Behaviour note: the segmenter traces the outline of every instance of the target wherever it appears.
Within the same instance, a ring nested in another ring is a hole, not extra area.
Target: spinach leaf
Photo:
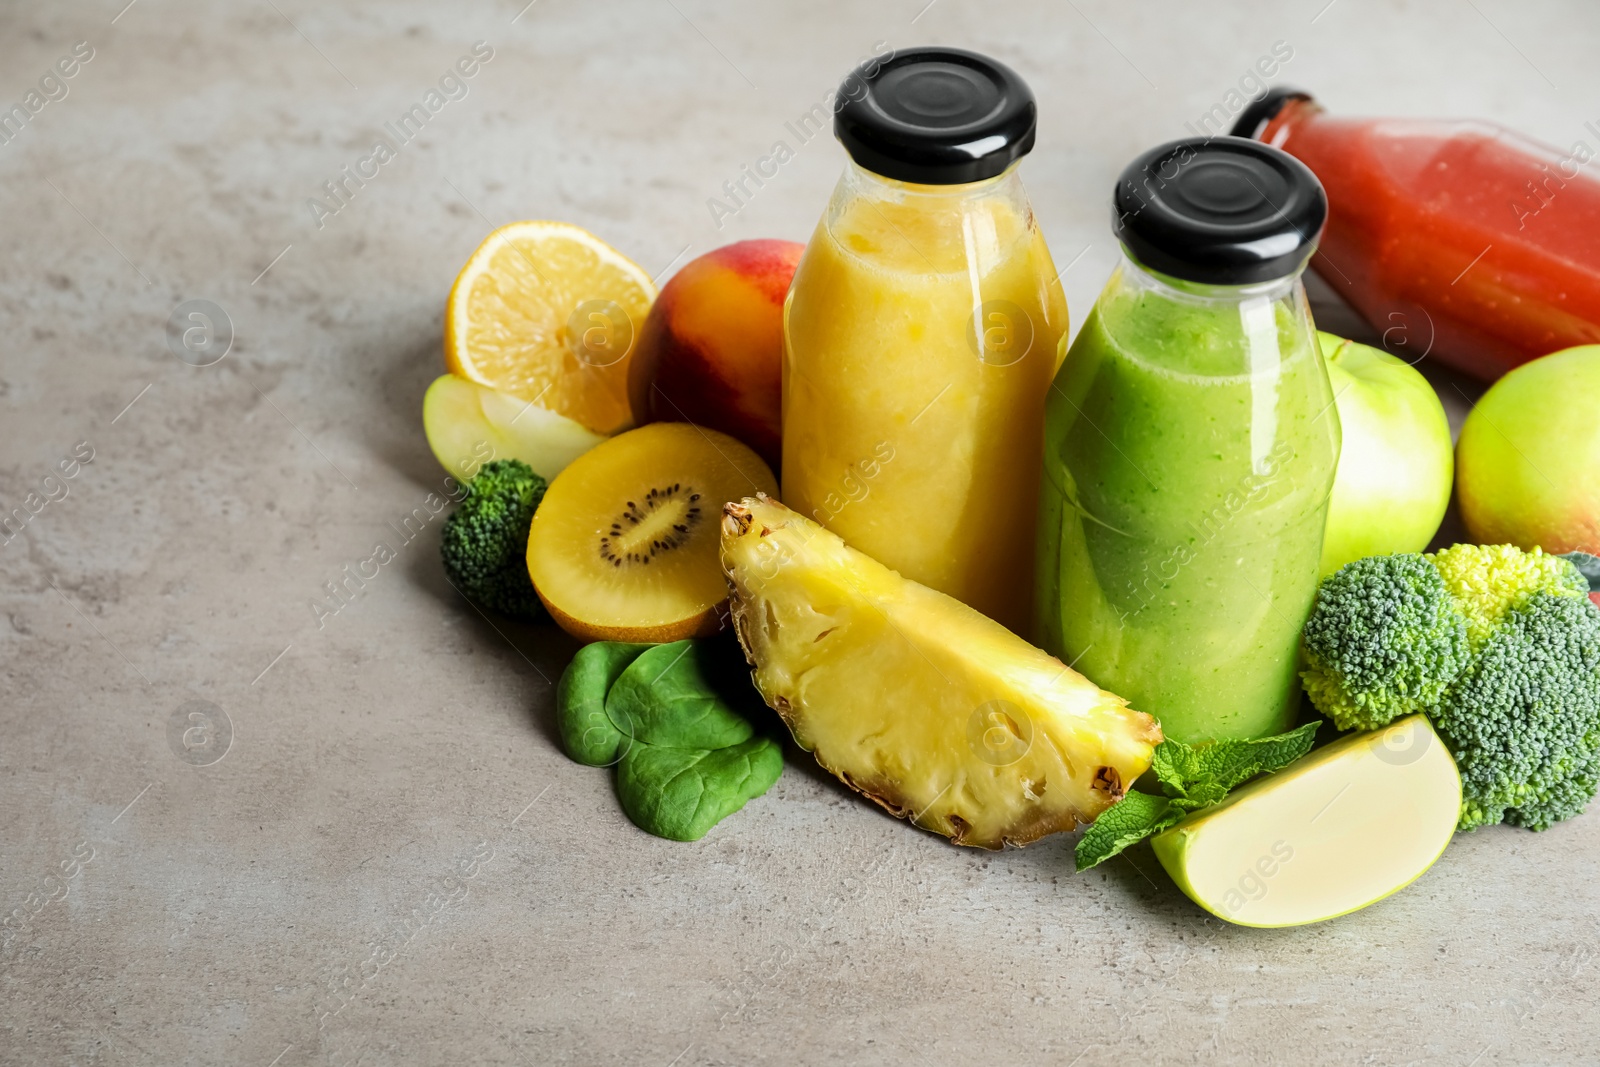
[[[768,790],[782,772],[781,748],[775,740],[756,736],[755,727],[737,708],[755,701],[741,652],[736,666],[730,651],[711,640],[655,645],[597,642],[581,648],[565,672],[557,689],[557,716],[563,747],[574,760],[591,765],[617,765],[617,793],[625,811],[638,827],[658,836],[681,841],[699,840],[718,822]]]
[[[699,841],[717,822],[739,810],[749,800],[765,793],[782,773],[781,748],[769,738],[753,738],[736,745],[712,750],[663,747],[637,743],[625,753],[618,769],[617,789],[623,808],[634,823],[653,835],[679,841]]]
[[[745,742],[755,734],[752,725],[717,694],[708,673],[708,663],[700,642],[686,640],[652,647],[632,661],[612,685],[604,708],[616,729],[640,742],[684,749],[718,749]]]
[[[1165,739],[1154,751],[1151,765],[1165,796],[1132,792],[1101,814],[1080,839],[1075,851],[1076,869],[1081,872],[1113,857],[1126,848],[1177,823],[1188,814],[1211,806],[1222,800],[1231,789],[1260,774],[1279,770],[1305,755],[1311,747],[1321,721],[1314,721],[1279,736],[1250,740],[1224,740],[1196,746]]]
[[[628,737],[616,728],[605,709],[607,694],[628,665],[653,646],[648,644],[596,642],[579,649],[561,679],[556,693],[558,730],[566,752],[575,761],[593,766],[607,766],[617,761]]]

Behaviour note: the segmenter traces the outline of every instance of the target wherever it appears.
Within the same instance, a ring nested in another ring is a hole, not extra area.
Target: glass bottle
[[[1338,417],[1300,279],[1326,215],[1326,201],[1314,175],[1287,155],[1257,143],[1230,137],[1173,142],[1143,155],[1125,171],[1116,189],[1114,227],[1125,255],[1064,358],[1048,405],[1038,541],[1038,622],[1041,645],[1095,682],[1159,718],[1166,736],[1186,742],[1267,736],[1289,728],[1298,704],[1297,646],[1317,586],[1323,528],[1340,446]]]
[[[1017,172],[1017,162],[1034,144],[1035,104],[1018,75],[993,60],[957,49],[906,50],[857,70],[843,84],[835,131],[853,156],[798,266],[785,306],[782,493],[785,503],[839,533],[848,543],[914,580],[944,591],[1023,634],[1029,625],[1033,584],[1031,550],[1045,398],[1067,324],[1065,298]]]
[[[1591,122],[1565,153],[1487,122],[1332,117],[1308,95],[1291,90],[1276,90],[1243,113],[1233,131],[1281,148],[1308,165],[1325,186],[1331,207],[1326,235],[1313,265],[1334,290],[1347,299],[1392,346],[1432,356],[1490,381],[1521,363],[1567,347],[1600,342],[1600,179],[1588,165],[1600,151],[1600,125]]]

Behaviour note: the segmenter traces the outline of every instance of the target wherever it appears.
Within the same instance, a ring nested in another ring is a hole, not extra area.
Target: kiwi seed
[[[599,541],[599,555],[619,568],[626,562],[647,565],[657,556],[682,546],[701,520],[700,494],[676,482],[664,488],[653,488],[638,501],[630,500]]]

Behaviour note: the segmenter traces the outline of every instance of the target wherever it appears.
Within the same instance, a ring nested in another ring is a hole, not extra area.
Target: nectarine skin
[[[661,291],[642,328],[630,369],[630,402],[636,422],[685,421],[717,429],[745,443],[776,469],[781,459],[782,314],[784,301],[804,245],[774,238],[737,242],[704,254],[685,265]]]

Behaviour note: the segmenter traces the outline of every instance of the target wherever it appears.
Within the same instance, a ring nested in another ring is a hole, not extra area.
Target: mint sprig
[[[1128,847],[1177,823],[1189,814],[1220,802],[1230,790],[1258,775],[1283,768],[1309,752],[1321,722],[1317,720],[1275,737],[1252,740],[1224,740],[1196,746],[1165,739],[1154,751],[1151,767],[1164,792],[1160,795],[1130,791],[1122,800],[1101,814],[1080,839],[1075,852],[1076,869],[1081,872],[1110,859]]]

